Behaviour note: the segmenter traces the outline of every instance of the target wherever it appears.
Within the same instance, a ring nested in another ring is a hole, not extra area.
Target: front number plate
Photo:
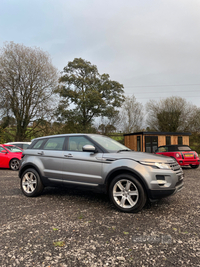
[[[184,154],[186,158],[187,157],[193,157],[193,154]]]

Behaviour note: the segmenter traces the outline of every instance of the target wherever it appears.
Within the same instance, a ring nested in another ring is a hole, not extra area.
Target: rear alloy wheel
[[[195,169],[199,167],[199,165],[191,165],[190,164],[191,168]]]
[[[116,177],[113,180],[110,185],[109,190],[109,195],[112,202],[118,209],[124,212],[137,212],[141,210],[144,206],[147,200],[145,192],[142,185],[141,184],[136,178],[128,174],[121,174]]]
[[[29,197],[33,197],[37,196],[41,194],[44,188],[44,187],[41,181],[40,177],[38,173],[35,169],[28,169],[22,174],[21,181],[21,187],[23,194]]]
[[[11,160],[9,165],[11,170],[15,171],[19,170],[19,166],[20,162],[19,159],[15,158]]]

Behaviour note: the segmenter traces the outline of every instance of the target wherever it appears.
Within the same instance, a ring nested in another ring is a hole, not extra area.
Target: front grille
[[[172,162],[174,163],[169,163],[170,167],[173,171],[177,171],[182,169],[181,168],[180,165],[176,162]]]

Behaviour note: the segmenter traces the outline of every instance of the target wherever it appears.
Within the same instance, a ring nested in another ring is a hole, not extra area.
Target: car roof
[[[31,140],[32,143],[34,140],[49,138],[54,137],[61,137],[65,136],[63,137],[70,136],[81,136],[85,135],[83,136],[99,135],[100,134],[95,134],[89,133],[91,134],[85,133],[72,133],[68,134],[61,134],[53,135],[38,137]]]
[[[12,146],[12,147],[16,145],[8,144],[1,144],[1,146]]]
[[[15,141],[17,142],[11,142],[5,143],[6,145],[9,144],[31,144],[31,142],[19,142]]]

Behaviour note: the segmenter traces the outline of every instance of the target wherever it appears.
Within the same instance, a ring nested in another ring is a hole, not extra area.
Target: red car
[[[18,146],[2,144],[0,146],[0,168],[10,168],[10,169],[15,171],[19,169],[19,165],[21,158],[23,150],[17,147]]]
[[[191,168],[198,168],[200,163],[199,160],[198,154],[189,147],[190,146],[184,145],[168,145],[164,146],[159,146],[155,152],[157,154],[168,156],[176,159],[177,162],[182,166],[191,166]]]

